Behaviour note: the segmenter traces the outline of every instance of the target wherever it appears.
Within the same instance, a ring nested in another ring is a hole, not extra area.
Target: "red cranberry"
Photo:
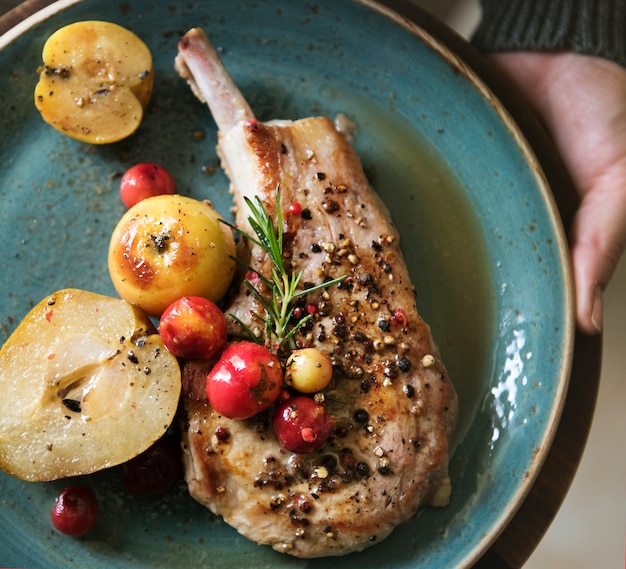
[[[279,403],[276,407],[273,419],[273,428],[282,446],[291,452],[300,453],[307,453],[319,448],[328,438],[334,429],[334,422],[325,405],[316,403],[312,398],[305,396],[294,396]]]
[[[175,193],[176,184],[174,179],[167,169],[160,165],[155,163],[148,162],[134,165],[125,172],[120,183],[120,196],[123,203],[129,208],[146,198],[158,195]]]
[[[80,536],[85,534],[92,530],[96,522],[98,513],[98,503],[95,494],[91,488],[85,486],[75,485],[65,488],[57,497],[51,513],[51,519],[54,526],[57,530],[67,535],[74,536]]]
[[[216,304],[206,298],[194,296],[186,296],[178,299],[168,306],[161,316],[158,328],[159,333],[165,345],[171,353],[181,358],[210,358],[219,353],[226,346],[227,336],[227,324],[226,317]]]
[[[227,346],[219,360],[208,374],[206,384],[207,396],[212,406],[219,414],[232,419],[244,419],[249,418],[271,406],[279,395],[283,385],[283,371],[277,356],[263,346],[249,341],[240,341]]]

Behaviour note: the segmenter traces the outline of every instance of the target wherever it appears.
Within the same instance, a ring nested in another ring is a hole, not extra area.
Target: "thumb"
[[[576,311],[578,328],[591,335],[602,331],[603,320],[603,293],[615,271],[626,242],[626,235],[624,231],[626,227],[626,160],[617,176],[615,172],[607,172],[597,181],[593,190],[585,193],[570,230],[570,245],[576,295]]]

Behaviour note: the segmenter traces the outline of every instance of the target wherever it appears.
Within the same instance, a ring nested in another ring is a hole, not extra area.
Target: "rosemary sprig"
[[[283,255],[283,222],[280,204],[280,188],[276,187],[276,229],[272,217],[268,214],[259,198],[255,196],[254,201],[244,197],[250,212],[248,221],[254,233],[254,237],[228,221],[223,221],[241,235],[266,251],[273,264],[271,274],[269,278],[260,274],[252,267],[239,258],[235,260],[254,273],[270,292],[268,296],[263,295],[252,280],[246,278],[243,282],[264,310],[265,314],[255,313],[252,315],[264,325],[264,337],[260,338],[236,316],[231,314],[232,318],[239,324],[250,339],[258,343],[264,343],[277,353],[287,343],[290,349],[295,349],[294,333],[313,316],[307,314],[294,324],[290,324],[296,307],[294,303],[299,298],[315,291],[326,288],[343,280],[345,275],[308,288],[299,288],[304,271],[294,273],[286,270]]]

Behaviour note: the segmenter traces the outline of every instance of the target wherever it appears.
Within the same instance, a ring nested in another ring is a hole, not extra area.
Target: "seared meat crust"
[[[189,362],[183,370],[184,386],[186,479],[192,496],[252,540],[296,556],[311,557],[342,554],[363,549],[385,538],[397,525],[410,519],[421,505],[445,506],[449,498],[448,445],[458,412],[456,394],[429,329],[418,313],[413,287],[400,249],[400,240],[388,212],[367,181],[357,157],[342,133],[326,117],[259,123],[226,74],[203,31],[194,28],[180,41],[177,68],[209,104],[220,129],[218,150],[235,198],[237,224],[247,229],[247,209],[242,196],[259,196],[268,212],[275,212],[275,189],[280,186],[286,253],[294,271],[304,271],[303,282],[314,284],[346,274],[341,284],[311,294],[302,302],[317,308],[311,320],[295,337],[299,346],[316,346],[333,360],[334,377],[324,396],[337,423],[332,437],[317,451],[301,456],[282,449],[273,432],[269,413],[244,421],[230,420],[215,413],[205,395],[205,378],[211,362]],[[257,325],[250,313],[261,310],[244,286],[235,291],[227,313],[233,313],[251,328]],[[268,276],[272,266],[264,251],[245,242],[239,252],[257,272]],[[289,215],[289,205],[296,202],[302,206],[302,215]]]

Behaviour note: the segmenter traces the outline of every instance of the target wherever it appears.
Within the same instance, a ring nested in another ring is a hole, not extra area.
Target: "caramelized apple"
[[[35,104],[45,121],[64,134],[84,142],[99,144],[115,142],[131,135],[139,126],[152,92],[153,82],[153,67],[151,53],[143,41],[132,32],[116,24],[99,21],[81,21],[63,27],[50,36],[44,46],[42,55],[43,61],[39,81],[35,89]]]
[[[108,267],[112,281],[119,295],[127,301],[140,307],[153,316],[160,316],[169,305],[183,296],[198,296],[216,302],[224,296],[234,276],[236,247],[232,232],[220,219],[219,215],[209,202],[175,194],[149,197],[136,204],[122,216],[111,236],[108,257]]]

